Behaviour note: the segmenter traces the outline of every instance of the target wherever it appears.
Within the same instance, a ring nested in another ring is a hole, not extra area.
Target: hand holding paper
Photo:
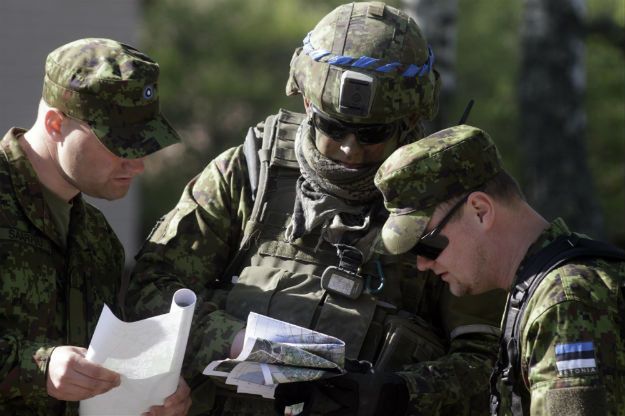
[[[87,350],[81,347],[69,346],[59,346],[54,349],[49,361],[47,375],[47,391],[50,396],[59,400],[76,401],[102,394],[120,385],[120,374],[87,360],[85,356]]]
[[[196,299],[195,293],[187,289],[180,289],[173,296],[171,308],[169,313],[134,322],[123,322],[116,318],[107,306],[104,307],[85,358],[121,374],[121,385],[103,394],[81,402],[80,409],[81,415],[139,415],[149,410],[151,406],[163,404],[164,399],[176,391],[178,384]]]

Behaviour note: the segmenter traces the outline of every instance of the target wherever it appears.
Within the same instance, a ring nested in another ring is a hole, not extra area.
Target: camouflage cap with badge
[[[68,116],[87,123],[98,138],[112,153],[123,158],[139,158],[180,141],[179,135],[160,112],[158,89],[159,66],[151,58],[132,47],[109,39],[88,38],[78,40],[59,47],[47,56],[42,98],[50,106],[58,109]]]
[[[477,128],[465,125],[461,125],[439,131],[416,142],[400,147],[381,165],[375,177],[375,185],[383,193],[385,206],[390,215],[383,228],[375,251],[393,254],[402,254],[412,249],[423,234],[431,216],[437,206],[451,198],[477,189],[503,170],[500,156],[492,140],[487,133]]]

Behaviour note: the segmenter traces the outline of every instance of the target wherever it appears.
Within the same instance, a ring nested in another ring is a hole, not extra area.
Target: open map
[[[248,318],[243,349],[237,358],[210,362],[203,372],[206,375],[224,378],[226,383],[237,386],[237,392],[261,395],[268,398],[273,398],[276,386],[281,383],[316,380],[321,378],[335,376],[343,373],[345,354],[345,343],[337,338],[262,315],[251,312]]]

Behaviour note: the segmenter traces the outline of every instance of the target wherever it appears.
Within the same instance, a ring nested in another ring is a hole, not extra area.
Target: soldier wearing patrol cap
[[[549,223],[525,201],[515,181],[505,171],[494,143],[484,131],[463,125],[441,131],[397,150],[383,163],[376,175],[375,183],[382,193],[390,215],[381,234],[379,249],[396,254],[410,252],[416,255],[418,269],[432,271],[448,284],[455,295],[477,294],[497,287],[510,292],[502,327],[499,358],[491,379],[491,414],[567,415],[622,414],[625,404],[625,300],[623,293],[625,282],[625,253],[611,246],[569,231],[562,218]]]
[[[429,274],[418,277],[413,256],[378,255],[370,250],[387,215],[372,179],[383,160],[399,146],[422,138],[421,122],[437,113],[439,78],[434,68],[435,53],[428,45],[415,22],[403,12],[378,1],[341,5],[319,21],[292,56],[286,93],[303,95],[306,114],[282,110],[249,130],[244,144],[220,155],[187,185],[177,206],[158,223],[137,258],[127,298],[138,318],[167,311],[170,295],[181,286],[193,288],[201,300],[193,323],[184,373],[195,387],[192,414],[256,415],[274,414],[274,407],[305,402],[305,412],[316,414],[401,414],[405,412],[435,415],[441,413],[458,415],[487,410],[487,380],[495,356],[498,327],[504,299],[468,300],[452,297],[445,284]],[[275,402],[256,396],[236,393],[231,386],[201,375],[209,362],[237,355],[247,316],[253,311],[344,339],[347,359],[370,361],[376,370],[346,375],[324,382],[299,385],[297,391],[278,388]]]
[[[0,309],[0,413],[18,415],[50,415],[77,414],[77,401],[103,393],[119,385],[120,375],[84,359],[89,339],[104,303],[121,313],[117,300],[124,261],[123,248],[103,215],[81,197],[82,193],[111,200],[123,197],[127,192],[133,178],[143,171],[143,157],[179,141],[178,135],[160,113],[158,93],[158,66],[152,59],[131,47],[109,39],[81,39],[60,47],[49,54],[46,61],[42,96],[36,121],[30,129],[12,128],[0,142],[0,295],[2,302]],[[190,405],[189,388],[182,379],[178,391],[168,398],[167,407],[155,402],[153,414],[184,415]]]

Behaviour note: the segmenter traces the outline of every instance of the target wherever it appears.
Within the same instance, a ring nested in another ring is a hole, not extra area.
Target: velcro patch
[[[555,348],[556,358],[556,367],[560,376],[566,376],[588,374],[593,374],[597,372],[596,365],[594,344],[591,340],[586,342],[580,342],[556,344]]]

